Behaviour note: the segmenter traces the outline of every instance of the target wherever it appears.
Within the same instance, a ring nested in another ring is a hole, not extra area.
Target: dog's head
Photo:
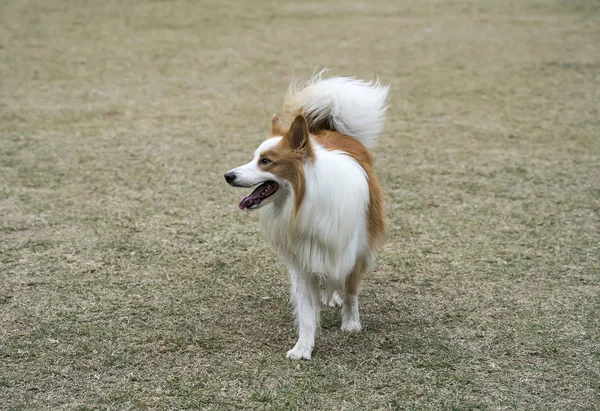
[[[253,160],[248,163],[233,169],[224,175],[226,181],[232,186],[249,188],[257,186],[252,193],[242,198],[238,207],[243,210],[251,210],[260,208],[275,201],[281,201],[293,193],[297,210],[300,205],[304,196],[305,185],[304,168],[304,162],[314,160],[314,154],[311,144],[306,119],[301,115],[296,117],[288,130],[284,129],[278,117],[274,115],[272,120],[271,131],[271,137],[266,140],[256,149]]]

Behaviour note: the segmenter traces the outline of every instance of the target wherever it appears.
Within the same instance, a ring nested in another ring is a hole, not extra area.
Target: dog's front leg
[[[290,270],[291,288],[291,297],[294,308],[294,312],[299,334],[299,339],[293,348],[287,352],[287,358],[294,359],[303,359],[310,360],[314,344],[315,334],[319,320],[320,308],[320,296],[319,281],[317,275]]]

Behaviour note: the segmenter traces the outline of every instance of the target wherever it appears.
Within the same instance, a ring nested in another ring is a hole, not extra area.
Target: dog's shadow
[[[321,314],[321,331],[316,340],[314,355],[326,357],[343,356],[349,352],[360,354],[360,358],[378,357],[387,358],[406,354],[429,355],[434,351],[446,354],[454,350],[440,333],[440,328],[435,326],[436,320],[432,317],[424,317],[411,308],[409,298],[403,303],[399,303],[390,299],[379,299],[373,295],[364,295],[362,299],[361,314],[362,331],[349,333],[341,330],[341,308],[335,308],[323,307]]]

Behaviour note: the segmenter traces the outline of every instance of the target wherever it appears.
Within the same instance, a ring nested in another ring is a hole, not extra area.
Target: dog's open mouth
[[[241,200],[238,207],[242,210],[248,209],[249,210],[257,208],[262,202],[262,201],[276,193],[278,189],[278,184],[273,181],[267,181],[267,182],[260,184],[250,195],[246,196]]]

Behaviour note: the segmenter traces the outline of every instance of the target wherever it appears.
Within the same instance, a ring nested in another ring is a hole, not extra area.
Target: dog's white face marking
[[[243,198],[239,208],[251,210],[257,209],[271,203],[282,196],[289,188],[289,182],[274,174],[263,170],[259,166],[259,162],[261,153],[272,148],[279,143],[282,137],[274,137],[265,141],[255,150],[253,159],[249,163],[233,169],[226,174],[232,174],[236,177],[230,184],[237,187],[242,187],[249,188],[275,181],[276,185],[266,185],[262,190],[263,193],[267,193],[269,196],[263,197],[255,191],[250,195]],[[274,193],[268,194],[274,189]]]
[[[248,188],[253,187],[266,181],[272,180],[277,182],[278,177],[271,173],[263,171],[258,165],[259,158],[261,153],[275,146],[281,139],[281,136],[280,137],[272,138],[265,141],[255,150],[253,159],[248,163],[230,171],[236,174],[235,186]]]

